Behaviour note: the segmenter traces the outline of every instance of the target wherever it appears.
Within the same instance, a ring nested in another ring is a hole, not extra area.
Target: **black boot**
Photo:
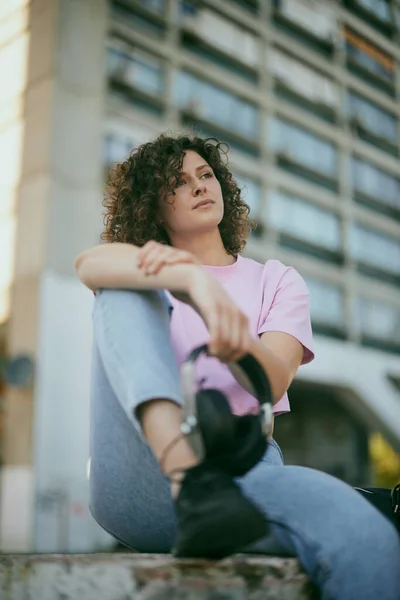
[[[186,471],[180,492],[176,500],[176,511],[178,519],[178,531],[173,550],[174,555],[178,557],[199,557],[215,559],[220,559],[240,551],[248,545],[265,536],[268,530],[266,519],[260,511],[242,492],[231,476],[219,468],[206,463],[202,463]]]

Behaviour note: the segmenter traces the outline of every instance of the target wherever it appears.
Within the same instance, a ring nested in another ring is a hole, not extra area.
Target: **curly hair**
[[[110,242],[122,242],[142,246],[150,240],[171,245],[168,234],[157,219],[158,203],[169,195],[174,195],[175,190],[181,183],[181,170],[186,150],[191,150],[197,152],[209,164],[221,186],[224,205],[224,215],[219,228],[224,247],[229,254],[235,256],[242,251],[245,246],[247,236],[254,224],[249,218],[249,207],[241,197],[241,191],[227,167],[227,159],[228,145],[213,138],[203,139],[194,134],[175,137],[163,133],[153,141],[143,144],[133,151],[124,162],[119,163],[110,172],[103,204],[105,208],[104,223],[105,228],[100,239]]]

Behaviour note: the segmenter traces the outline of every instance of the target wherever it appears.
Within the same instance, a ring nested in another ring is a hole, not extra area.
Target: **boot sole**
[[[187,528],[183,525],[183,531],[178,533],[173,552],[176,557],[205,558],[220,559],[238,552],[246,546],[255,542],[266,535],[268,530],[267,521],[260,511],[248,500],[242,497],[241,506],[232,511],[228,510],[229,502],[222,503],[221,519],[210,519],[209,523],[204,523],[204,519],[198,518],[193,513],[190,520],[195,522],[188,535]]]

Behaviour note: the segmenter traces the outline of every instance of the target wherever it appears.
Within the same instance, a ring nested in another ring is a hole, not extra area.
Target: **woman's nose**
[[[195,188],[195,196],[197,196],[200,194],[205,192],[206,190],[206,186],[204,183],[204,182],[199,181]]]

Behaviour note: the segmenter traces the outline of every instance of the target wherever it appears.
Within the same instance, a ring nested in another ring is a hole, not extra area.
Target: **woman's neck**
[[[193,254],[199,259],[202,264],[212,266],[227,266],[235,263],[237,258],[229,254],[228,254],[223,244],[219,231],[218,229],[217,232],[207,233],[200,237],[196,236],[196,237],[181,239],[176,239],[171,240],[173,246],[180,249],[185,250]]]

